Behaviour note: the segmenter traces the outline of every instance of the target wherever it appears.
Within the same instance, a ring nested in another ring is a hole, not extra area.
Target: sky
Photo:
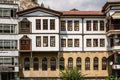
[[[74,8],[75,8],[79,10],[101,10],[103,6],[108,0],[38,0],[39,4],[44,3],[44,6],[47,7],[49,6],[51,9],[63,11],[64,10],[70,10]]]

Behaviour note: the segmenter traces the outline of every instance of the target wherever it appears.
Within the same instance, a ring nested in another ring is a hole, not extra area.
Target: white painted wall
[[[61,35],[60,38],[60,47],[61,45],[60,50],[61,51],[82,51],[82,36],[80,35]],[[69,47],[67,46],[68,44],[67,40],[66,40],[66,47],[62,47],[61,44],[61,39],[67,39],[73,39],[73,47]],[[74,47],[74,39],[79,39],[79,47]]]
[[[32,51],[59,51],[59,35],[57,34],[30,34],[26,35],[32,40]],[[41,36],[41,47],[36,47],[36,36]],[[48,47],[43,47],[43,36],[48,36]],[[50,36],[55,36],[55,47],[50,47]],[[19,39],[18,37],[19,40],[23,37],[23,35],[19,35]],[[21,49],[19,47],[18,45],[18,49]],[[19,43],[19,41],[17,42]]]
[[[108,50],[107,46],[108,48],[108,44],[107,40],[106,35],[85,35],[84,38],[84,50],[87,51],[107,51]],[[101,47],[99,46],[101,37],[103,39],[105,39],[105,47]],[[91,40],[92,43],[91,43],[92,47],[87,47],[86,44],[86,40],[88,39],[92,39],[92,42]],[[93,47],[93,43],[93,39],[98,39],[98,47]]]
[[[100,20],[104,20],[105,21],[105,19],[103,18],[84,18],[83,22],[84,20],[83,24],[84,22],[83,26],[84,24],[84,34],[105,34],[106,32],[106,25],[104,24],[105,25],[104,28],[105,26],[104,31],[100,31]],[[94,20],[98,21],[98,31],[93,31],[93,22]],[[92,21],[91,22],[91,31],[87,31],[86,22],[88,20]],[[104,22],[104,23],[105,23],[106,22]]]
[[[18,23],[19,22],[23,19],[26,18],[31,22],[32,22],[32,33],[59,33],[59,18],[57,17],[19,17]],[[42,20],[44,19],[48,19],[48,30],[43,30],[43,26],[42,23],[43,23]],[[41,19],[41,30],[36,30],[36,19]],[[50,30],[50,19],[55,19],[55,30]]]
[[[82,34],[82,19],[80,18],[61,18],[61,20],[65,20],[66,22],[66,31],[60,31],[60,34]],[[75,21],[78,20],[79,22],[79,31],[74,31],[74,21]],[[72,20],[72,28],[73,30],[72,31],[68,31],[67,27],[68,25],[67,21],[70,21],[68,20]],[[61,27],[61,26],[60,25],[60,27]]]

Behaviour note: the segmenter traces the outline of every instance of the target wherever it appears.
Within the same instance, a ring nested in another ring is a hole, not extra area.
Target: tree
[[[61,73],[61,78],[64,80],[84,80],[84,75],[75,67],[73,68],[66,68],[65,71],[61,71],[62,75]]]
[[[120,78],[116,77],[111,75],[112,76],[109,76],[105,79],[108,80],[120,80]]]

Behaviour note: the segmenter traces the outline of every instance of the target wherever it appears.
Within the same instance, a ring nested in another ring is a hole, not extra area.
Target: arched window
[[[81,70],[81,58],[79,56],[76,60],[76,65],[77,69]]]
[[[56,60],[53,56],[50,60],[51,70],[56,70]]]
[[[96,56],[94,59],[93,65],[94,63],[94,70],[98,70],[98,58]]]
[[[73,66],[73,59],[74,58],[70,57],[68,59],[68,68],[72,68]]]
[[[90,70],[90,58],[88,56],[85,60],[85,70]]]
[[[102,60],[102,70],[106,70],[107,65],[107,61],[106,57],[103,57]]]
[[[33,61],[33,70],[38,70],[39,68],[39,62],[38,58],[34,58]]]
[[[47,70],[47,58],[45,56],[42,60],[42,70]]]
[[[64,58],[62,57],[60,57],[59,62],[59,66],[60,70],[64,70]]]
[[[24,69],[26,70],[30,70],[30,61],[28,57],[24,59]]]

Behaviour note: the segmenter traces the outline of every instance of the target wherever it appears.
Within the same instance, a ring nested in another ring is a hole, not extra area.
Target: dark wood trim
[[[82,51],[84,51],[84,18],[82,18]]]
[[[21,16],[25,14],[27,14],[35,11],[40,10],[43,12],[44,12],[58,16],[62,15],[62,13],[61,12],[50,9],[38,6],[35,7],[21,11],[17,12],[18,15]]]
[[[65,16],[61,16],[61,18],[105,18],[107,16],[104,15],[100,16],[92,15],[94,16],[87,15],[89,16],[80,15],[82,16],[78,15],[63,15]]]

